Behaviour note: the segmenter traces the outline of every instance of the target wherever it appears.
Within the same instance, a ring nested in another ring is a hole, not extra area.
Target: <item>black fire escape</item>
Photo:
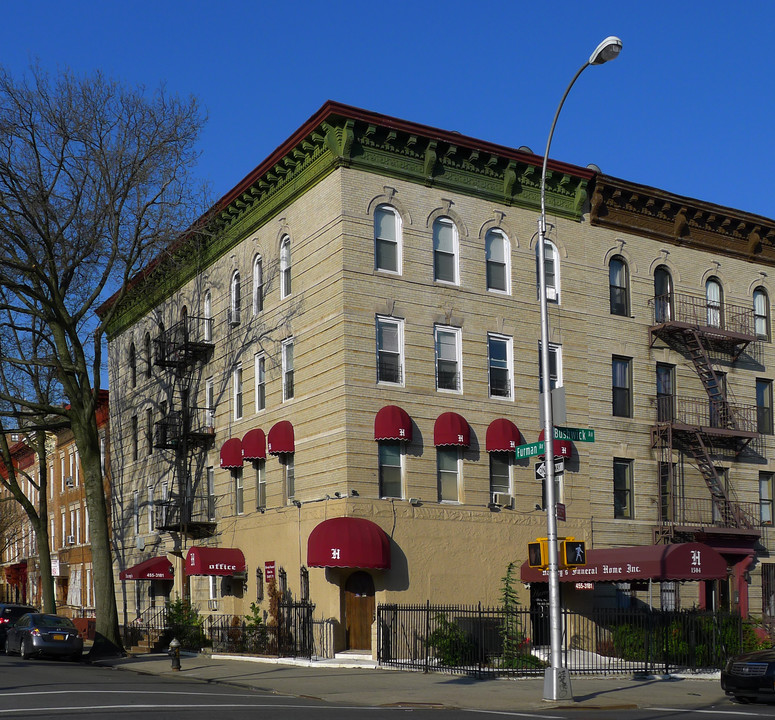
[[[206,479],[193,477],[192,466],[196,466],[196,457],[207,450],[214,439],[214,410],[191,405],[193,377],[199,364],[208,360],[213,349],[211,319],[184,315],[181,320],[154,339],[154,361],[157,366],[170,370],[175,386],[175,396],[180,406],[167,408],[162,418],[154,425],[154,448],[170,450],[173,454],[175,474],[168,497],[161,500],[157,523],[159,530],[182,533],[195,539],[212,535],[216,527],[214,510],[211,499],[207,492]]]
[[[753,308],[710,302],[704,297],[673,294],[654,299],[654,322],[650,329],[651,346],[658,339],[685,357],[692,365],[700,380],[706,396],[701,398],[667,395],[657,396],[657,422],[651,429],[652,446],[661,451],[659,524],[655,531],[655,542],[668,542],[714,535],[738,537],[759,537],[757,512],[758,503],[739,503],[726,477],[716,468],[720,458],[736,459],[751,441],[758,438],[756,405],[741,405],[732,400],[726,388],[725,375],[714,367],[711,357],[722,357],[734,362],[750,343],[756,342]],[[709,498],[693,498],[677,475],[673,450],[683,453],[700,471],[709,492]]]

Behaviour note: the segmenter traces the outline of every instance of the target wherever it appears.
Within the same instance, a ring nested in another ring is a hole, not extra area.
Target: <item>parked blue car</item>
[[[49,614],[35,613],[27,613],[19,618],[14,625],[9,627],[6,634],[5,647],[6,654],[19,653],[24,660],[36,655],[66,656],[76,662],[82,660],[83,640],[78,630],[69,618]]]

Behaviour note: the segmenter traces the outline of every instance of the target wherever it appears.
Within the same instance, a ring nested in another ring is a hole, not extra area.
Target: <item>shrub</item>
[[[435,658],[440,665],[452,667],[459,666],[469,663],[474,653],[474,647],[464,632],[457,624],[449,621],[444,615],[438,614],[434,620],[436,628],[427,637],[427,647],[432,650]]]

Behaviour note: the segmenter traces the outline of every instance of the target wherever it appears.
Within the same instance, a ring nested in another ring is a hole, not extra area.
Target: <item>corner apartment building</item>
[[[535,257],[541,159],[532,153],[329,102],[211,209],[206,224],[191,232],[136,278],[109,331],[117,595],[126,623],[176,595],[189,597],[203,612],[245,614],[253,601],[266,608],[265,583],[274,578],[284,592],[313,600],[317,616],[336,622],[336,648],[371,648],[374,602],[496,603],[509,562],[524,563],[528,542],[545,534],[546,518],[535,460],[518,449],[539,439],[539,308]],[[630,602],[634,596],[669,605],[727,607],[772,615],[774,578],[767,548],[772,499],[772,349],[770,331],[774,221],[604,176],[597,170],[550,161],[547,185],[551,388],[564,403],[565,427],[594,429],[596,442],[561,443],[565,469],[556,479],[566,518],[559,533],[581,540],[611,568],[623,555],[649,558],[636,567],[562,583],[568,606]],[[520,593],[525,606],[546,601],[546,578],[523,566]],[[659,562],[675,546],[689,559]]]
[[[46,463],[48,481],[47,490],[48,530],[57,613],[74,618],[92,618],[95,612],[93,571],[89,533],[89,520],[79,455],[71,429],[63,429],[48,434]],[[38,608],[42,607],[40,566],[37,539],[24,512],[17,503],[13,502],[20,523],[3,555],[5,585],[0,592],[5,599],[30,603]],[[41,469],[37,455],[24,439],[23,434],[18,434],[11,450],[18,479],[24,493],[35,507],[39,509]],[[108,402],[108,394],[105,390],[101,395],[97,413],[106,496],[110,497]],[[2,496],[6,497],[11,494],[5,489]]]

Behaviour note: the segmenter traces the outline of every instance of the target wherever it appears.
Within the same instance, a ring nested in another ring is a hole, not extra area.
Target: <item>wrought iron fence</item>
[[[527,676],[541,674],[550,662],[548,608],[507,610],[500,607],[428,605],[379,605],[377,611],[378,659],[380,665],[406,669],[442,671],[476,676],[495,675]],[[658,611],[596,610],[586,615],[564,609],[562,613],[563,643],[563,664],[574,674],[657,672],[669,673],[678,669],[696,670],[722,667],[729,655],[756,647],[758,642],[753,627],[736,615],[690,611]]]

